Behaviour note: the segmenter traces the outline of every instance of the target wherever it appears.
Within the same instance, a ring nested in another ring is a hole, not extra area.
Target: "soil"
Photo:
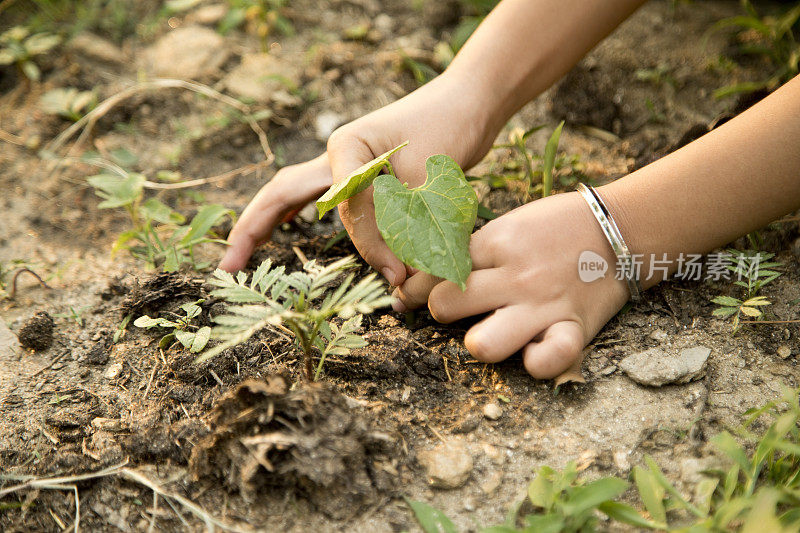
[[[739,295],[730,283],[671,281],[649,291],[644,302],[621,311],[590,345],[583,369],[585,384],[554,385],[529,378],[517,356],[495,366],[475,362],[462,345],[470,320],[443,326],[421,311],[412,320],[385,310],[364,318],[363,334],[370,345],[328,360],[321,384],[304,384],[298,369],[299,353],[288,336],[267,331],[199,366],[179,345],[160,350],[158,333],[120,324],[126,316],[170,316],[184,303],[204,299],[199,324],[208,326],[221,310],[204,283],[209,272],[154,273],[123,253],[110,257],[111,244],[126,227],[125,214],[96,208],[99,201],[84,181],[93,168],[73,163],[57,172],[30,147],[44,145],[70,124],[41,112],[38,98],[52,88],[74,86],[109,97],[137,79],[140,66],[133,60],[175,26],[187,26],[197,10],[154,23],[136,36],[95,29],[128,60],[117,63],[69,46],[44,58],[42,84],[25,84],[3,69],[0,92],[0,128],[21,141],[0,144],[1,263],[22,259],[49,282],[45,288],[32,277],[20,277],[14,299],[0,301],[0,472],[17,476],[55,476],[86,473],[127,462],[127,466],[239,529],[274,531],[404,531],[418,528],[402,496],[427,502],[445,511],[463,531],[501,522],[510,506],[521,498],[535,468],[577,460],[588,476],[624,476],[649,453],[680,488],[689,487],[698,470],[718,460],[709,437],[739,421],[741,412],[777,396],[783,384],[797,387],[800,346],[796,323],[749,326],[732,336],[730,322],[712,317],[714,295]],[[712,0],[700,3],[650,2],[598,47],[564,81],[516,114],[508,128],[567,121],[561,149],[579,157],[584,177],[596,184],[611,180],[695,138],[736,110],[737,102],[712,98],[716,87],[760,77],[768,66],[755,62],[721,68],[715,59],[731,45],[724,32],[703,39],[714,21],[739,13],[739,2]],[[414,89],[415,79],[402,68],[401,47],[430,60],[435,43],[451,34],[461,12],[457,2],[426,2],[420,11],[404,0],[306,2],[291,2],[296,35],[275,37],[270,48],[304,89],[299,103],[288,93],[268,102],[274,116],[260,121],[278,158],[275,167],[186,191],[163,191],[158,198],[190,217],[199,197],[240,211],[278,166],[306,160],[325,148],[316,131],[317,118],[326,111],[347,122]],[[150,176],[169,168],[189,179],[217,174],[263,160],[260,143],[248,126],[228,119],[219,103],[172,89],[132,97],[99,120],[84,147],[106,154],[123,147],[138,157],[133,168]],[[173,502],[180,514],[145,486],[118,475],[78,482],[82,526],[86,531],[203,530],[204,523]],[[712,349],[704,377],[692,383],[654,388],[637,385],[617,368],[622,357],[654,347],[675,350],[701,345]],[[309,258],[327,262],[356,252],[346,239],[327,247],[341,225],[331,214],[318,224],[300,216],[257,251],[250,268],[268,256],[291,271],[302,266],[293,246]],[[71,491],[24,491],[0,500],[0,531],[60,531],[74,522],[75,498]],[[798,225],[795,218],[761,230],[762,250],[775,253],[784,274],[765,289],[771,320],[796,320],[800,289]],[[418,455],[453,440],[473,458],[467,482],[455,489],[432,488]],[[254,36],[236,29],[225,36],[226,60],[200,80],[215,85],[262,45]],[[501,214],[520,204],[514,191],[484,191],[486,204]],[[636,71],[666,65],[670,80],[660,83],[636,80]],[[362,22],[371,22],[376,32],[363,41],[343,40],[344,31]],[[508,160],[508,153],[496,150],[471,175]],[[199,253],[213,263],[222,249],[210,245]],[[534,133],[529,145],[543,147],[549,130]]]

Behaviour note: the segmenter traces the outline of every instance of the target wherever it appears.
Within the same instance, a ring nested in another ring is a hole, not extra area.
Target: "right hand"
[[[341,181],[351,172],[381,154],[409,140],[409,145],[393,156],[391,161],[398,178],[413,187],[423,184],[426,178],[425,161],[429,155],[447,154],[465,169],[477,164],[489,149],[499,128],[479,96],[470,92],[468,85],[443,74],[406,97],[337,129],[328,140],[327,153],[310,162],[282,169],[256,196],[232,230],[229,239],[231,245],[220,265],[223,270],[235,271],[243,268],[256,245],[269,238],[274,227],[288,215],[320,196],[331,183]],[[364,259],[395,286],[402,284],[408,273],[406,266],[393,254],[383,240],[376,225],[371,187],[338,206],[340,216],[355,246]]]

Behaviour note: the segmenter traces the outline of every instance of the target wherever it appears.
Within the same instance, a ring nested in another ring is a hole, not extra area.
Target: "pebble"
[[[619,470],[623,472],[627,472],[631,470],[630,456],[629,452],[622,450],[618,450],[613,452],[613,457],[614,463]]]
[[[437,446],[430,450],[423,451],[418,454],[418,461],[425,469],[430,486],[443,489],[454,489],[463,486],[470,477],[473,467],[473,460],[464,442],[460,440],[450,440]]]
[[[643,385],[658,387],[673,383],[686,383],[704,377],[707,360],[711,352],[710,348],[702,346],[695,346],[681,350],[679,353],[669,353],[659,348],[654,348],[633,354],[622,360],[619,366],[632,380]]]
[[[69,48],[80,54],[97,61],[113,64],[122,64],[127,60],[122,50],[110,41],[89,32],[83,32],[74,37],[68,44]]]
[[[649,335],[651,339],[660,342],[666,339],[668,335],[667,334],[666,332],[660,329],[655,329]]]
[[[777,348],[777,355],[782,359],[786,359],[790,357],[791,356],[791,352],[790,348],[786,345],[782,345]]]
[[[492,420],[498,420],[502,416],[503,412],[501,406],[494,402],[491,402],[486,404],[483,408],[483,414],[487,419]]]
[[[228,11],[228,7],[223,3],[213,4],[200,7],[187,16],[187,21],[203,25],[212,26],[216,25],[224,18]]]
[[[221,82],[223,86],[237,97],[251,99],[260,103],[267,103],[272,101],[281,104],[297,104],[297,98],[287,92],[300,84],[299,67],[273,54],[259,53],[250,53],[243,56],[240,64],[231,71]]]
[[[498,471],[491,474],[480,484],[480,488],[483,493],[487,495],[491,495],[498,489],[502,482],[503,476],[502,472]]]
[[[170,31],[144,52],[144,56],[150,71],[157,76],[171,77],[189,79],[196,79],[216,73],[229,57],[230,52],[226,46],[224,38],[213,30],[202,26],[189,25]]]
[[[119,376],[122,371],[123,367],[123,362],[118,362],[111,365],[106,371],[104,375],[107,379],[111,380],[115,379]]]

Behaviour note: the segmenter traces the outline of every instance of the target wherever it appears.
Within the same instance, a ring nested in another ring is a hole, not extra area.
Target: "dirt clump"
[[[156,274],[151,277],[141,285],[136,282],[128,296],[123,301],[120,307],[123,315],[132,314],[137,317],[148,313],[152,314],[168,304],[173,304],[177,300],[192,298],[196,300],[202,296],[202,279],[194,279],[176,272],[165,272]]]
[[[334,519],[354,515],[365,506],[376,503],[393,492],[400,453],[399,446],[390,435],[373,428],[363,409],[327,385],[305,384],[290,390],[286,379],[281,376],[270,376],[265,380],[247,380],[221,398],[210,415],[211,434],[203,438],[191,453],[190,468],[196,480],[208,477],[222,479],[228,487],[248,497],[262,490],[272,488],[293,490],[309,499],[321,511]]]
[[[48,349],[52,344],[55,324],[51,316],[45,312],[38,312],[25,323],[20,330],[18,336],[20,342],[23,347],[38,351],[42,351]]]

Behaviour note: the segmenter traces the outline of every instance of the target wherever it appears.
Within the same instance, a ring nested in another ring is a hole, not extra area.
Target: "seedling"
[[[190,322],[202,312],[200,305],[205,301],[201,299],[191,303],[184,304],[179,307],[184,313],[184,317],[176,314],[173,320],[162,318],[151,318],[145,314],[134,321],[134,326],[147,329],[161,328],[171,330],[159,340],[159,348],[166,349],[178,342],[193,353],[198,353],[206,347],[211,335],[211,328],[207,326],[198,328]]]
[[[104,172],[86,179],[103,200],[97,207],[104,209],[122,208],[128,213],[132,228],[122,233],[113,245],[112,253],[127,249],[134,257],[145,261],[150,269],[160,265],[164,271],[175,271],[185,262],[197,270],[206,268],[209,264],[195,260],[194,249],[197,245],[212,242],[225,244],[225,241],[213,235],[210,231],[226,216],[234,218],[234,212],[220,205],[213,204],[202,206],[188,225],[184,217],[156,198],[152,197],[144,200],[146,178],[141,174],[128,171],[117,165],[104,163]]]
[[[14,26],[0,35],[0,65],[15,65],[22,76],[32,81],[39,81],[41,77],[41,71],[33,59],[48,52],[62,41],[60,37],[46,32],[31,34],[28,28],[21,26]]]
[[[59,313],[51,315],[55,318],[62,318],[71,319],[75,321],[77,325],[83,328],[85,321],[82,314],[90,307],[84,307],[76,310],[73,306],[69,305],[69,312]]]
[[[383,239],[395,255],[406,264],[423,271],[456,283],[464,290],[472,265],[469,253],[469,239],[477,217],[478,200],[475,192],[467,182],[461,168],[447,155],[433,155],[426,160],[427,180],[422,186],[410,189],[395,177],[389,158],[408,143],[404,143],[367,163],[330,188],[316,203],[320,218],[333,207],[373,185],[376,221]],[[379,174],[385,167],[390,174]]]
[[[505,170],[512,173],[490,174],[481,179],[488,180],[490,186],[496,188],[503,188],[507,186],[509,180],[524,182],[524,200],[529,201],[536,190],[541,191],[541,197],[552,195],[554,176],[557,170],[566,167],[574,167],[575,161],[565,157],[557,158],[557,151],[561,133],[564,125],[563,120],[555,129],[549,138],[542,155],[533,152],[527,146],[527,142],[530,136],[545,126],[536,126],[526,131],[515,129],[510,132],[508,139],[509,143],[494,145],[495,149],[511,149],[512,156],[511,161],[505,165]]]
[[[739,330],[741,315],[757,319],[763,317],[763,312],[760,308],[771,304],[767,297],[757,295],[762,288],[776,279],[781,273],[771,269],[782,266],[779,262],[769,261],[774,257],[773,253],[756,252],[752,251],[741,252],[737,250],[727,250],[730,255],[739,258],[735,266],[730,265],[726,268],[737,277],[733,284],[746,289],[742,299],[729,296],[718,296],[711,300],[720,307],[713,311],[713,315],[722,318],[733,317],[733,334]]]
[[[217,287],[210,295],[232,304],[225,315],[215,317],[214,321],[218,324],[212,331],[212,337],[223,342],[199,356],[198,362],[206,360],[233,346],[240,344],[265,328],[282,326],[291,331],[302,354],[305,377],[309,380],[317,380],[327,356],[347,354],[350,349],[365,346],[367,341],[354,333],[360,329],[363,315],[390,304],[391,298],[385,294],[383,285],[373,272],[353,286],[354,273],[348,274],[343,281],[337,281],[345,270],[355,267],[355,259],[350,256],[323,267],[312,260],[304,265],[302,272],[285,273],[285,266],[273,268],[271,259],[264,260],[249,280],[243,271],[235,276],[218,269],[209,283]],[[320,355],[315,372],[313,365],[315,352]],[[334,319],[338,318],[344,321],[339,326]]]
[[[286,10],[289,0],[228,0],[230,8],[226,16],[220,23],[218,31],[224,34],[244,23],[249,31],[260,38],[264,52],[269,51],[269,38],[276,32],[289,36],[295,33],[294,27],[286,14]]]
[[[742,42],[738,48],[742,54],[765,56],[774,66],[775,70],[768,78],[759,81],[738,83],[715,90],[714,96],[718,98],[765,89],[772,90],[797,75],[800,70],[800,44],[796,39],[793,28],[800,18],[800,3],[796,4],[785,12],[775,17],[761,16],[749,0],[741,0],[746,14],[723,19],[714,25],[713,31],[728,27],[740,28],[739,38]]]
[[[40,101],[40,107],[43,112],[50,114],[57,115],[75,122],[81,119],[85,114],[93,109],[97,104],[97,99],[96,94],[92,91],[80,91],[75,88],[58,88],[50,91],[44,94]]]

